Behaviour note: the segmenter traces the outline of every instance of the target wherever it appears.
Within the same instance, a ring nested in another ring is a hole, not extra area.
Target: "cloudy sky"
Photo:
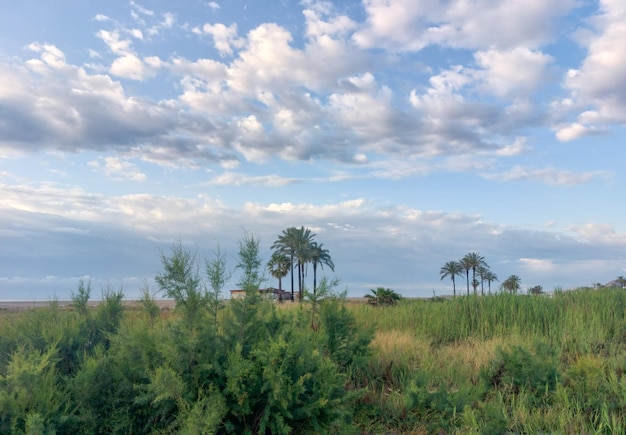
[[[215,1],[161,2],[154,0],[91,2],[82,1],[46,2],[27,0],[0,5],[0,299],[66,299],[82,276],[91,279],[95,297],[105,286],[122,287],[130,299],[160,271],[160,255],[178,241],[208,258],[219,243],[234,268],[238,241],[247,230],[259,237],[264,261],[270,257],[269,247],[284,227],[309,226],[332,255],[341,286],[357,297],[378,286],[392,287],[408,297],[452,294],[451,281],[438,279],[441,266],[472,251],[479,252],[502,281],[512,273],[521,277],[523,289],[540,284],[547,290],[606,282],[626,273],[626,130],[626,3],[622,0],[509,0]],[[237,272],[227,288],[236,288]]]

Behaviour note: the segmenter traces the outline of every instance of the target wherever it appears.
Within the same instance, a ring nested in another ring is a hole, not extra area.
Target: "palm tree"
[[[303,284],[304,276],[304,269],[305,265],[309,260],[311,246],[315,234],[302,226],[301,228],[292,227],[285,229],[272,246],[271,248],[291,257],[293,266],[293,261],[297,259],[299,300],[302,301]],[[292,296],[293,294],[293,267],[292,268]]]
[[[476,271],[481,267],[488,267],[484,260],[484,257],[480,256],[480,253],[472,252],[465,255],[461,261],[464,269],[469,278],[469,269],[473,270],[472,271],[472,284],[475,295],[477,292],[478,281],[476,279]],[[468,286],[468,294],[469,292],[469,284]]]
[[[453,294],[456,298],[455,276],[462,276],[463,270],[463,266],[459,262],[455,261],[449,261],[443,265],[440,271],[440,281],[449,276],[453,283]]]
[[[512,293],[517,293],[521,286],[521,280],[519,276],[515,275],[511,275],[502,283],[502,287]]]
[[[472,267],[465,255],[459,262],[463,271],[465,272],[467,287],[467,295],[469,296],[470,292],[469,291],[469,283],[470,285],[469,276],[469,271],[470,271]]]
[[[310,254],[313,241],[315,234],[311,232],[308,228],[306,230],[303,226],[296,230],[295,236],[296,236],[294,249],[295,248],[294,254],[298,264],[298,275],[299,283],[298,287],[299,293],[299,300],[302,301],[303,299],[304,275],[306,263],[310,260]]]
[[[484,282],[486,281],[486,277],[489,272],[489,270],[488,266],[484,265],[482,266],[481,266],[477,269],[477,273],[479,277],[479,280],[481,288],[481,295],[484,295]]]
[[[368,303],[375,306],[381,306],[394,305],[402,298],[400,294],[391,289],[382,287],[378,287],[377,289],[372,289],[370,290],[372,294],[366,294],[364,297],[368,299]]]
[[[290,227],[283,230],[271,247],[271,249],[278,253],[285,255],[290,259],[291,285],[291,297],[294,301],[294,270],[293,272],[295,255],[295,242],[297,229],[294,227]]]
[[[328,250],[323,248],[321,242],[318,246],[317,242],[312,242],[309,254],[309,261],[311,261],[313,269],[313,289],[314,295],[316,292],[316,282],[317,266],[319,265],[323,268],[324,265],[327,265],[334,273],[334,263],[333,263]]]
[[[282,278],[286,276],[289,272],[290,267],[292,263],[289,257],[278,251],[273,253],[267,265],[268,270],[273,277],[278,279],[279,285],[279,301],[282,301]]]
[[[483,276],[483,279],[488,282],[488,293],[491,294],[491,283],[495,281],[498,281],[498,278],[496,274],[490,270],[487,270]]]

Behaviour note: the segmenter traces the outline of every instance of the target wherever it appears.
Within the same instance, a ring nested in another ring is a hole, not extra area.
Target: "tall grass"
[[[405,331],[430,339],[435,343],[450,343],[470,338],[486,340],[496,337],[515,337],[542,338],[558,345],[571,345],[584,351],[603,343],[623,340],[626,336],[626,291],[615,289],[597,290],[586,289],[554,295],[534,296],[503,293],[487,296],[465,296],[454,299],[434,300],[407,300],[395,306],[382,308],[365,305],[349,305],[352,311],[363,326],[372,327],[379,331]]]

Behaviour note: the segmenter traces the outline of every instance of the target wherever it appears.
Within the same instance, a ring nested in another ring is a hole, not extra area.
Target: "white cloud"
[[[133,9],[139,13],[149,16],[153,16],[155,15],[154,11],[151,10],[143,7],[136,2],[132,0],[131,0],[130,4]]]
[[[562,170],[550,167],[538,169],[530,169],[517,165],[507,171],[499,173],[485,173],[481,175],[485,178],[506,181],[525,180],[538,181],[549,184],[572,186],[588,183],[598,178],[605,178],[609,175],[604,172],[586,172],[578,173],[570,171]]]
[[[42,148],[65,150],[117,148],[140,144],[148,137],[156,138],[162,135],[177,121],[173,110],[164,105],[156,105],[139,99],[128,97],[120,83],[105,75],[89,74],[82,68],[67,64],[63,53],[57,47],[46,45],[36,45],[32,47],[39,52],[41,57],[25,61],[25,67],[11,66],[0,69],[2,80],[0,86],[2,93],[0,101],[11,104],[11,122],[0,123],[0,143],[3,147],[17,150],[23,153]]]
[[[566,227],[565,230],[573,234],[578,238],[585,242],[598,243],[622,244],[626,242],[626,235],[618,234],[613,225],[598,223],[590,223],[583,225],[571,225]]]
[[[127,39],[121,39],[120,35],[118,31],[111,31],[101,30],[97,33],[97,37],[101,39],[109,48],[114,54],[121,55],[125,55],[131,53],[131,41]]]
[[[557,266],[552,259],[526,258],[520,258],[519,262],[524,270],[531,272],[545,274],[554,272]]]
[[[237,30],[237,24],[232,24],[229,26],[220,23],[212,24],[207,23],[202,26],[201,32],[212,36],[214,40],[214,46],[222,56],[227,55],[233,55],[233,48],[239,49],[244,46],[245,42],[243,39],[238,37]]]
[[[559,140],[564,142],[569,141],[575,140],[583,137],[602,134],[605,133],[605,129],[601,129],[596,126],[590,126],[575,122],[568,125],[560,126],[557,131],[556,136]]]
[[[75,265],[71,276],[91,270],[100,259],[99,253],[108,253],[109,267],[117,267],[125,277],[151,278],[158,263],[158,249],[179,240],[205,249],[218,241],[227,249],[236,249],[236,236],[245,228],[260,236],[265,256],[270,245],[283,228],[303,225],[314,229],[320,241],[331,250],[338,274],[353,295],[385,276],[385,285],[416,295],[431,296],[432,286],[424,286],[446,261],[470,251],[481,252],[501,278],[516,272],[525,281],[548,288],[552,285],[578,282],[582,279],[604,280],[618,261],[616,255],[626,247],[626,237],[610,227],[600,226],[573,227],[568,230],[584,236],[584,244],[566,236],[545,232],[523,231],[486,221],[479,215],[422,210],[406,206],[382,206],[364,198],[321,204],[302,202],[246,203],[241,207],[229,207],[205,195],[191,199],[145,194],[110,196],[88,193],[79,188],[45,184],[12,186],[0,184],[0,194],[3,200],[0,210],[0,227],[19,229],[9,237],[15,258],[26,258],[32,240],[37,240],[42,256],[41,233],[55,234],[56,239],[46,238],[45,250],[66,265]],[[580,260],[581,256],[599,267],[590,275]],[[551,264],[558,264],[553,274],[545,273]],[[575,273],[575,265],[585,270],[584,274]],[[42,263],[41,275],[50,274]],[[19,226],[4,226],[8,222],[19,222]],[[151,260],[137,264],[137,258]],[[82,244],[88,244],[89,250],[82,250]],[[21,275],[18,269],[11,276]],[[32,272],[33,259],[28,263]],[[78,268],[77,256],[82,257]]]
[[[381,47],[394,51],[418,51],[429,45],[435,44],[459,48],[473,48],[484,49],[489,48],[506,49],[522,46],[535,47],[551,40],[554,36],[555,21],[574,7],[576,3],[572,0],[556,0],[549,2],[538,0],[507,0],[496,2],[478,2],[466,0],[419,2],[408,0],[365,0],[364,4],[368,22],[365,27],[354,34],[354,41],[362,47]]]
[[[154,71],[149,68],[143,61],[133,54],[127,54],[114,60],[110,67],[111,74],[120,77],[137,80],[142,80],[154,74]]]
[[[561,140],[570,140],[607,129],[605,126],[613,123],[626,124],[626,56],[626,52],[623,48],[623,42],[626,38],[626,8],[621,1],[604,0],[600,2],[600,14],[593,18],[592,23],[594,30],[583,42],[588,54],[578,69],[570,69],[565,78],[565,86],[571,92],[572,111],[582,108],[583,113],[579,114],[577,121],[557,129],[557,137]]]
[[[141,30],[137,29],[132,29],[128,32],[135,38],[141,40],[143,40],[143,34]]]
[[[553,60],[553,58],[538,51],[534,51],[524,47],[516,47],[509,50],[497,50],[479,51],[473,54],[478,64],[483,70],[476,73],[483,81],[483,89],[500,97],[507,97],[512,96],[525,97],[537,91],[540,86],[548,80],[547,67]]]
[[[311,2],[307,5],[310,6],[302,11],[306,22],[306,35],[310,38],[318,38],[326,36],[346,36],[358,27],[358,24],[346,15],[332,15],[333,5],[329,2]]]
[[[102,165],[99,160],[88,162],[89,166],[101,171],[108,176],[120,180],[143,181],[148,177],[134,164],[116,157],[106,157],[102,159],[103,163]]]
[[[282,177],[277,175],[251,176],[246,174],[230,172],[226,172],[219,175],[210,180],[207,184],[212,185],[244,186],[267,187],[280,187],[299,182],[297,181],[299,180]]]

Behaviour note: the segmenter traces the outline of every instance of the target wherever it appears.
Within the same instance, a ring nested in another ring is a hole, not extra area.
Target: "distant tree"
[[[477,273],[479,278],[479,282],[481,287],[481,295],[484,295],[484,283],[489,272],[489,268],[486,264],[481,266],[477,269]]]
[[[377,289],[371,289],[371,294],[366,294],[364,297],[368,299],[368,303],[375,306],[385,306],[394,305],[402,298],[400,294],[391,289],[382,287],[378,287]]]
[[[536,285],[532,287],[531,286],[528,290],[528,293],[532,295],[539,295],[544,293],[543,291],[543,287],[540,285]]]
[[[309,259],[312,264],[313,270],[313,292],[315,295],[317,288],[317,269],[318,265],[323,268],[324,265],[328,266],[334,272],[334,264],[332,260],[328,250],[323,248],[323,244],[317,244],[317,242],[312,242],[310,248],[309,255]]]
[[[150,321],[150,325],[153,326],[160,313],[160,308],[157,303],[154,295],[151,291],[146,281],[145,280],[142,289],[142,297],[140,300],[141,305],[145,313],[147,314]]]
[[[497,282],[498,278],[496,274],[490,270],[488,270],[484,273],[483,277],[484,281],[487,281],[488,285],[488,293],[491,294],[491,283],[493,282]]]
[[[313,240],[315,234],[311,232],[308,228],[301,227],[295,231],[295,258],[296,258],[299,271],[298,272],[299,286],[298,284],[299,296],[299,300],[303,301],[303,293],[305,269],[306,263],[310,261],[310,257]]]
[[[449,261],[441,267],[440,272],[440,281],[447,277],[451,278],[453,285],[453,294],[456,298],[455,276],[462,276],[464,269],[460,262],[454,261]]]
[[[207,301],[204,292],[200,289],[201,281],[197,268],[196,254],[183,246],[180,241],[171,248],[171,255],[166,255],[161,252],[161,259],[163,270],[154,278],[161,292],[165,296],[174,299],[176,303],[176,309],[181,310],[185,313],[185,317],[189,327],[193,327]]]
[[[626,288],[626,278],[623,277],[625,276],[618,276],[616,280],[618,284],[621,288]]]
[[[225,285],[231,278],[232,274],[227,267],[227,258],[226,253],[221,251],[219,243],[213,253],[213,258],[205,260],[205,271],[210,290],[207,295],[208,297],[209,307],[214,320],[214,324],[217,325],[218,312],[222,304],[222,291]]]
[[[292,227],[285,229],[277,239],[272,246],[273,250],[281,252],[286,255],[289,255],[292,260],[292,265],[295,261],[298,271],[298,283],[299,301],[302,301],[303,294],[304,276],[305,267],[306,263],[310,261],[310,255],[311,247],[315,234],[302,226],[299,228]],[[292,269],[292,298],[293,296],[293,267]]]
[[[511,293],[517,293],[521,286],[521,280],[519,276],[515,275],[510,275],[502,284],[503,289],[507,290]]]
[[[289,272],[292,263],[289,257],[278,251],[273,253],[267,265],[268,270],[273,277],[278,279],[279,289],[279,300],[282,301],[282,280]]]
[[[469,262],[466,258],[467,257],[463,257],[459,262],[460,266],[461,265],[462,269],[465,273],[466,282],[467,286],[467,295],[469,296],[470,293],[469,288],[470,283],[469,276],[469,272],[472,268],[470,263]]]
[[[81,314],[86,315],[88,311],[88,302],[90,298],[91,292],[91,281],[89,280],[86,281],[82,278],[80,278],[78,286],[77,291],[71,293],[72,305],[75,310]]]
[[[238,284],[241,288],[247,292],[254,291],[258,291],[265,279],[265,277],[261,270],[262,259],[260,258],[259,239],[249,232],[245,232],[244,237],[239,242],[240,247],[238,255],[239,257],[237,268],[242,270],[242,275]]]
[[[294,227],[290,227],[283,230],[271,247],[274,253],[286,255],[290,260],[291,291],[292,301],[294,298],[294,275],[295,251],[295,232],[298,230]]]
[[[483,257],[478,253],[472,252],[465,255],[462,260],[464,264],[464,268],[468,268],[472,270],[472,285],[474,294],[477,294],[477,287],[479,283],[476,277],[476,272],[482,267],[487,267]],[[469,287],[468,292],[469,294]]]

